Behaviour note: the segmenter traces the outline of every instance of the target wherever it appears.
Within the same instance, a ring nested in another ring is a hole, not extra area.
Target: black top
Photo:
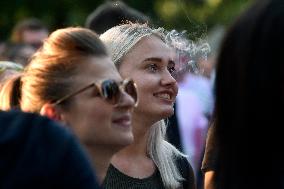
[[[154,171],[156,172],[152,175],[146,178],[140,179],[131,177],[123,173],[116,168],[111,164],[107,172],[107,175],[104,181],[102,186],[106,189],[130,189],[128,188],[135,189],[164,189],[163,183],[161,179],[159,171]]]
[[[177,166],[181,174],[181,175],[185,180],[184,179],[182,186],[183,184],[183,189],[195,189],[196,187],[196,180],[193,169],[189,162],[188,162],[187,158],[183,157],[180,157],[176,159]]]
[[[89,162],[78,143],[72,134],[62,127],[58,125],[49,119],[32,114],[17,112],[0,112],[0,189],[27,188],[31,189],[35,188],[39,189],[46,188],[60,188],[77,189],[99,188]]]
[[[182,146],[180,133],[179,128],[179,121],[178,123],[176,108],[177,110],[177,101],[174,105],[174,114],[170,117],[168,119],[168,123],[166,133],[166,137],[168,142],[169,142],[177,148],[178,150],[183,151],[183,147]]]
[[[135,189],[164,189],[164,186],[161,177],[160,173],[156,168],[156,170],[153,175],[150,176],[142,179],[136,178],[131,177],[123,173],[116,168],[111,164],[107,172],[107,174],[102,186],[106,189],[130,189],[128,188]],[[195,180],[193,170],[186,158],[182,157],[177,159],[177,166],[180,172],[182,177],[186,179],[182,182],[182,188],[185,189],[195,189]]]

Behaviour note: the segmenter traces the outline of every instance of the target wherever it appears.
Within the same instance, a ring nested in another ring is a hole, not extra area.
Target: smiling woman
[[[192,168],[184,156],[174,147],[164,140],[165,124],[164,119],[170,116],[174,113],[173,106],[178,90],[177,83],[172,74],[175,70],[175,52],[165,42],[165,37],[162,29],[151,29],[147,25],[135,24],[126,24],[111,28],[103,34],[100,37],[110,50],[114,64],[123,78],[131,77],[137,85],[139,100],[138,106],[134,108],[132,125],[134,136],[134,143],[115,154],[111,161],[111,166],[108,171],[104,184],[105,188],[142,188],[153,189],[161,188],[174,189],[179,188],[190,189],[195,188],[195,182]]]
[[[108,55],[105,47],[96,34],[87,29],[79,28],[68,28],[54,31],[44,43],[42,48],[34,55],[31,61],[24,71],[22,76],[18,78],[20,97],[19,102],[21,110],[29,112],[39,113],[66,124],[76,135],[89,153],[100,182],[104,181],[103,180],[113,154],[133,142],[133,136],[131,124],[131,113],[137,100],[136,87],[132,80],[123,80]],[[8,90],[2,93],[12,94]],[[15,87],[15,83],[9,83]]]

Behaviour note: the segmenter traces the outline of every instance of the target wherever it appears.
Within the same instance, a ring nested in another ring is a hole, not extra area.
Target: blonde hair
[[[159,170],[164,186],[169,189],[177,188],[181,187],[183,180],[189,178],[183,178],[180,173],[175,162],[177,157],[185,156],[172,145],[165,140],[166,125],[164,120],[161,120],[151,126],[151,127],[147,145],[147,152],[156,165]],[[100,36],[100,39],[104,42],[108,49],[116,66],[119,67],[120,64],[123,58],[132,48],[135,44],[139,42],[142,38],[147,36],[154,35],[158,37],[165,42],[165,30],[161,28],[156,29],[152,29],[145,24],[138,24],[130,23],[114,27],[110,29]]]

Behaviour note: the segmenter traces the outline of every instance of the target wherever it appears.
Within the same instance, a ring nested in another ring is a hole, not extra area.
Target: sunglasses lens
[[[120,96],[120,93],[119,88],[116,82],[111,80],[107,80],[103,82],[101,86],[102,88],[102,94],[104,98],[112,104],[116,104],[119,100]]]
[[[135,85],[133,81],[131,80],[127,82],[125,86],[125,92],[127,92],[134,100],[136,104],[137,101],[137,90]]]

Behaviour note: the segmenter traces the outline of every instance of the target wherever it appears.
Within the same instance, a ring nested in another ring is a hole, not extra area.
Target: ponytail
[[[4,110],[5,111],[15,109],[20,109],[21,91],[21,75],[23,75],[19,73],[12,76],[8,79],[1,85],[0,92],[0,110]]]

